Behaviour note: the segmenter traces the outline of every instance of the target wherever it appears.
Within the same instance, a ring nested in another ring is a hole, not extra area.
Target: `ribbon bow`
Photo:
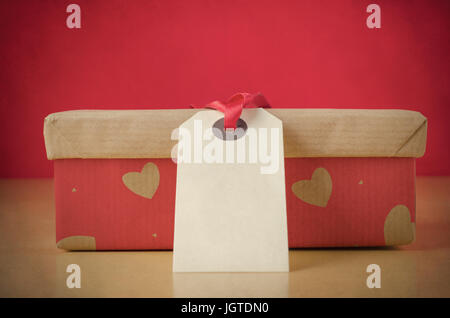
[[[224,103],[220,101],[214,101],[209,103],[204,106],[197,106],[191,105],[191,107],[196,108],[211,108],[220,111],[224,113],[224,129],[235,129],[237,121],[241,115],[243,108],[256,108],[260,107],[265,108],[270,107],[270,106],[264,96],[260,93],[255,94],[245,93],[237,93],[232,96]]]

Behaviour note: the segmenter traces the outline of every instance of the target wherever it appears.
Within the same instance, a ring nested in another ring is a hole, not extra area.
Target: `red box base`
[[[55,178],[56,226],[56,241],[75,236],[84,236],[93,238],[96,250],[147,250],[172,249],[173,243],[175,195],[176,181],[176,166],[171,159],[62,159],[54,161]],[[289,247],[385,246],[386,242],[385,224],[387,216],[394,207],[400,205],[406,206],[410,213],[410,222],[415,223],[415,158],[289,158],[285,160],[288,231]],[[331,177],[333,190],[325,207],[310,204],[297,197],[292,190],[292,185],[300,180],[310,179],[315,169],[320,167],[325,168]],[[122,181],[122,175],[132,171],[140,171],[147,162],[153,162],[158,168],[160,176],[159,186],[151,199],[140,196],[129,190]]]

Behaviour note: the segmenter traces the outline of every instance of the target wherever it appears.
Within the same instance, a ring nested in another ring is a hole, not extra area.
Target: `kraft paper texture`
[[[269,135],[267,142],[270,148],[274,139],[279,145],[278,151],[274,151],[278,163],[278,169],[274,169],[271,174],[261,174],[261,162],[229,163],[192,163],[178,162],[177,167],[173,268],[173,272],[288,272],[289,268],[286,204],[282,126],[281,121],[263,109],[245,109],[241,117],[248,125],[249,129],[261,127],[278,129],[279,135]],[[194,120],[203,120],[203,132],[221,117],[221,113],[204,111],[197,114],[179,127],[194,132]],[[260,148],[260,146],[250,143],[248,133],[242,137],[248,147]],[[215,139],[225,149],[227,142],[236,145],[236,141]],[[194,146],[190,146],[192,154]]]
[[[266,109],[283,122],[284,146],[285,157],[422,157],[425,151],[427,131],[427,119],[419,112],[402,110],[355,110],[333,109]],[[55,113],[45,117],[44,132],[47,155],[48,159],[79,158],[170,158],[172,149],[177,141],[171,139],[172,131],[200,110],[194,109],[180,109],[178,110],[80,110]],[[224,116],[217,111],[209,110],[220,115]]]

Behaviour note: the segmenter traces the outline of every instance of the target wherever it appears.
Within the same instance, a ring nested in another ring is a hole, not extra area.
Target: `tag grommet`
[[[246,132],[248,127],[245,121],[240,118],[238,120],[236,123],[236,128],[234,129],[224,129],[224,118],[221,118],[214,123],[213,128],[213,134],[218,138],[224,140],[236,140],[240,138],[245,135]]]

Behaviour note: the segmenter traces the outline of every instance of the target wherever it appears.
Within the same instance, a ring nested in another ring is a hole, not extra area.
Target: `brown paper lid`
[[[325,109],[324,109],[265,109],[283,121],[284,145],[285,157],[421,157],[425,153],[427,130],[427,119],[419,112],[404,110]],[[48,159],[79,158],[170,158],[172,149],[177,141],[171,139],[171,132],[200,109],[180,109],[178,110],[81,110],[53,113],[45,118],[44,127],[45,142]]]

